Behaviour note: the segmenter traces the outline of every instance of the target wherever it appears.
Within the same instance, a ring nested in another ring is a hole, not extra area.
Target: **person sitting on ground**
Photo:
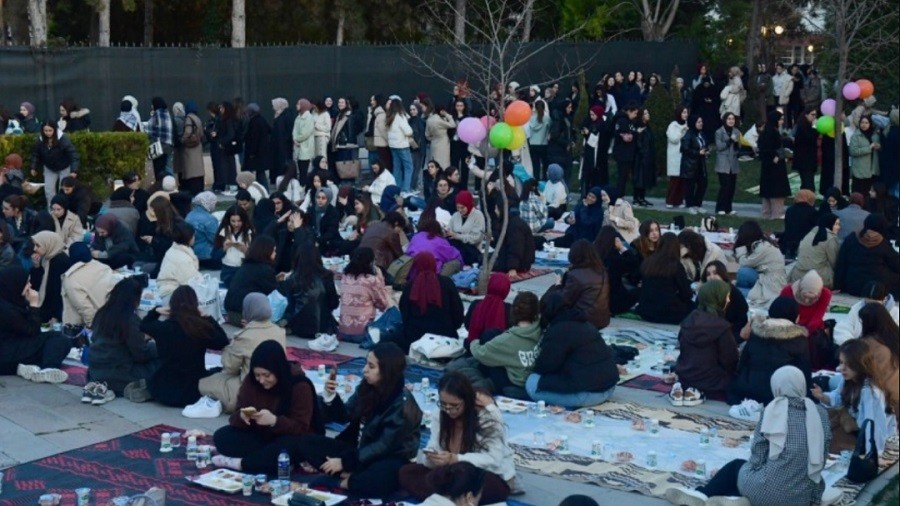
[[[463,304],[458,291],[452,280],[438,274],[434,257],[429,252],[423,252],[414,257],[409,276],[409,281],[403,291],[398,305],[403,324],[403,332],[402,341],[396,343],[403,351],[408,351],[410,345],[427,333],[456,338],[458,328],[463,324],[464,318]]]
[[[315,195],[315,204],[309,214],[312,218],[311,222],[318,246],[321,252],[327,255],[333,248],[337,247],[340,236],[339,230],[340,216],[336,208],[330,202],[332,199],[330,188],[322,188],[317,191]]]
[[[625,313],[633,308],[637,300],[638,289],[630,289],[625,286],[625,279],[639,279],[640,266],[642,261],[633,248],[628,248],[623,242],[617,231],[611,226],[603,226],[594,241],[594,247],[605,268],[609,286],[609,309],[611,314],[615,315]],[[657,242],[654,251],[659,248]]]
[[[356,343],[362,342],[366,334],[366,328],[375,318],[376,310],[385,311],[394,304],[390,291],[386,286],[381,271],[374,267],[374,252],[369,248],[360,247],[353,251],[350,256],[350,261],[345,268],[341,279],[340,318],[338,329],[338,336],[341,340]]]
[[[436,491],[422,502],[420,506],[466,506],[486,503],[482,498],[483,490],[486,485],[486,479],[488,473],[468,462],[459,462],[437,468],[428,479],[428,484]]]
[[[564,220],[569,226],[566,231],[564,236],[553,241],[559,247],[568,247],[575,241],[579,239],[594,240],[604,223],[604,210],[601,198],[603,190],[599,187],[592,187],[575,208]]]
[[[461,254],[466,265],[472,265],[481,261],[481,255],[480,247],[485,237],[486,228],[484,215],[481,210],[475,208],[475,202],[471,193],[464,189],[455,196],[456,211],[452,216],[449,226],[445,233],[448,240]]]
[[[869,211],[864,210],[865,199],[862,193],[853,192],[850,196],[849,204],[842,208],[837,209],[832,212],[842,221],[842,228],[839,234],[839,238],[843,243],[849,237],[857,234],[863,229],[865,220],[870,215]]]
[[[148,392],[155,401],[163,405],[176,407],[194,404],[201,396],[198,388],[199,380],[211,374],[205,368],[205,358],[206,350],[221,350],[230,343],[225,332],[212,317],[202,315],[199,310],[199,302],[194,288],[184,285],[175,289],[167,307],[159,306],[148,312],[141,322],[140,330],[155,340],[161,362],[160,367],[147,382]],[[167,316],[167,320],[161,321],[159,316]]]
[[[675,234],[667,233],[661,237],[657,251],[641,264],[640,271],[643,280],[635,312],[644,320],[657,323],[679,324],[694,308],[692,289],[684,267],[681,262],[680,245],[678,238]]]
[[[201,394],[222,403],[223,412],[230,413],[235,410],[242,384],[251,370],[250,365],[252,355],[260,344],[267,341],[273,341],[281,345],[283,354],[286,343],[285,330],[271,322],[272,308],[266,295],[258,292],[250,292],[244,298],[242,304],[242,320],[236,323],[243,327],[234,334],[230,343],[223,348],[221,358],[222,370],[200,379],[198,387]]]
[[[31,284],[39,286],[39,303],[41,310],[41,321],[53,323],[60,322],[62,318],[63,305],[62,294],[62,277],[71,266],[71,261],[65,250],[65,245],[59,235],[48,231],[42,231],[32,236],[32,252],[31,257],[33,266],[30,272]]]
[[[730,323],[733,337],[738,344],[744,341],[740,339],[741,330],[747,325],[749,309],[747,302],[740,290],[730,282],[732,278],[724,263],[717,261],[712,261],[706,268],[701,279],[701,283],[706,283],[710,281],[717,280],[728,283],[730,291],[729,294],[729,302],[725,309],[724,318]]]
[[[244,364],[248,372],[244,374],[237,394],[236,409],[229,418],[227,425],[216,430],[213,437],[219,455],[213,457],[213,465],[249,473],[276,474],[278,457],[282,450],[296,445],[301,436],[312,434],[324,435],[324,425],[314,386],[299,365],[289,362],[285,355],[283,344],[273,340],[265,340],[258,344],[249,358],[249,364]],[[299,465],[300,461],[292,458],[293,464]]]
[[[110,267],[99,262],[92,260],[89,248],[86,243],[74,243],[69,250],[69,258],[72,263],[70,268],[63,274],[61,282],[63,303],[62,324],[91,328],[96,312],[107,302],[107,298],[116,283],[116,279],[114,273]]]
[[[758,222],[750,220],[743,223],[738,229],[734,245],[734,254],[740,265],[737,275],[736,285],[743,291],[749,304],[755,307],[765,306],[776,298],[787,281],[784,256],[773,242],[765,236]]]
[[[88,186],[82,183],[78,179],[68,176],[62,179],[60,183],[60,191],[68,198],[68,211],[73,212],[79,219],[82,225],[83,229],[88,229],[88,216],[90,212],[92,203],[91,190]]]
[[[212,214],[216,209],[217,198],[214,192],[204,191],[197,194],[192,200],[192,209],[185,218],[186,222],[194,227],[195,233],[195,241],[193,247],[194,252],[202,266],[209,269],[219,269],[221,265],[220,261],[214,253],[215,239],[219,222]]]
[[[175,224],[182,221],[180,216],[170,202],[167,194],[160,196],[154,195],[148,202],[148,210],[140,217],[137,234],[140,239],[139,246],[143,251],[144,258],[155,264],[154,271],[150,273],[150,277],[158,276],[160,265],[164,256],[173,243],[173,232]]]
[[[138,229],[138,224],[140,220],[140,214],[132,202],[132,191],[128,188],[123,186],[113,191],[110,195],[108,205],[106,205],[104,214],[110,214],[116,216],[119,222],[125,224],[132,235],[134,237]]]
[[[548,209],[548,216],[555,220],[560,219],[567,209],[568,191],[564,179],[563,168],[558,164],[550,164],[547,169],[548,179],[545,184],[543,191],[543,195],[546,201]]]
[[[89,382],[83,389],[83,401],[92,402],[98,398],[102,400],[110,396],[102,390],[96,390],[100,384],[105,384],[105,389],[134,402],[143,402],[149,399],[145,382],[153,375],[160,365],[155,340],[147,337],[140,329],[140,318],[136,315],[141,296],[141,285],[135,279],[125,278],[114,286],[105,304],[98,310],[93,322],[90,350],[90,360],[87,377]]]
[[[95,233],[93,242],[90,246],[90,255],[101,263],[108,265],[112,269],[132,266],[139,252],[133,233],[129,230],[127,225],[121,224],[115,215],[107,213],[97,218],[95,225]]]
[[[797,324],[799,309],[796,300],[791,297],[778,297],[772,302],[766,319],[753,318],[742,331],[741,336],[746,342],[741,352],[737,373],[727,393],[727,402],[732,405],[738,404],[744,399],[752,399],[764,405],[772,400],[772,393],[765,388],[766,382],[776,370],[784,366],[793,366],[799,369],[809,381],[811,377],[811,363],[808,342],[808,331],[802,326]]]
[[[900,380],[897,375],[900,370],[900,343],[898,343],[898,326],[883,305],[875,303],[869,303],[860,310],[859,315],[862,325],[862,338],[868,345],[872,361],[872,382],[885,393],[889,405],[893,413],[900,413]]]
[[[751,440],[750,461],[736,459],[723,466],[708,483],[694,490],[679,487],[667,489],[665,496],[673,505],[703,505],[712,497],[743,497],[747,504],[817,504],[821,502],[826,485],[821,475],[829,449],[832,437],[828,414],[822,406],[818,406],[807,396],[809,381],[803,371],[791,366],[784,366],[774,371],[770,378],[759,378],[770,385],[766,397],[773,400],[767,404]],[[739,504],[733,501],[716,504]]]
[[[831,288],[834,280],[834,268],[836,264],[840,246],[840,242],[837,235],[841,226],[840,219],[832,213],[818,215],[818,226],[809,232],[800,243],[796,260],[789,274],[788,282],[798,281],[808,272],[814,270],[818,272],[822,279],[825,286]]]
[[[228,316],[229,323],[238,327],[242,326],[242,313],[244,305],[244,300],[247,294],[257,292],[267,295],[277,288],[276,273],[273,267],[276,255],[274,238],[261,235],[254,238],[249,247],[241,265],[232,279],[223,304]]]
[[[796,258],[801,240],[816,226],[818,212],[815,208],[815,195],[811,190],[801,189],[794,197],[794,203],[785,211],[784,226],[784,231],[779,240],[779,245],[782,252],[787,258]]]
[[[611,397],[619,380],[619,373],[614,354],[592,324],[584,320],[582,312],[565,304],[562,292],[550,290],[541,300],[541,324],[544,332],[539,345],[540,351],[525,384],[526,391],[531,399],[538,401],[542,400],[549,404],[571,407],[589,407],[601,404]]]
[[[311,247],[298,251],[291,274],[278,285],[278,291],[289,300],[284,317],[292,334],[305,339],[312,339],[319,334],[336,334],[337,324],[332,313],[341,303],[335,285],[333,272],[323,266],[322,260],[317,248]]]
[[[537,181],[533,178],[528,180],[523,184],[519,207],[519,215],[524,222],[528,225],[533,234],[537,234],[554,227],[555,223],[554,219],[549,217],[547,204],[538,189]]]
[[[687,273],[689,279],[695,282],[699,280],[709,264],[714,261],[718,261],[723,263],[727,262],[725,255],[721,248],[706,237],[689,229],[685,229],[678,234],[678,238],[681,245],[681,261]]]
[[[535,261],[535,238],[530,228],[515,212],[502,211],[502,201],[497,208],[496,220],[492,221],[493,237],[492,246],[496,248],[502,225],[503,212],[509,213],[505,238],[500,248],[493,268],[494,272],[505,272],[513,279],[517,278],[520,273],[528,273]]]
[[[565,305],[581,311],[587,321],[593,325],[599,330],[608,326],[610,321],[609,299],[610,293],[610,285],[607,273],[602,261],[593,245],[586,240],[581,239],[573,243],[569,251],[568,259],[571,266],[561,280],[561,287]]]
[[[659,223],[653,219],[645,219],[638,228],[639,237],[631,242],[631,248],[639,257],[641,261],[647,258],[656,251],[661,234],[661,228]]]
[[[890,227],[883,215],[873,214],[865,219],[864,227],[859,233],[850,236],[841,244],[835,269],[834,289],[842,291],[850,295],[859,296],[863,295],[863,289],[869,281],[879,281],[885,284],[889,292],[896,297],[900,294],[900,255],[885,238]]]
[[[565,497],[557,506],[599,506],[599,503],[594,499],[588,496],[584,495],[576,494]]]
[[[824,317],[830,306],[832,298],[832,291],[824,287],[823,280],[815,270],[811,270],[799,280],[785,286],[780,293],[780,297],[794,297],[798,303],[799,315],[798,324],[806,327],[810,336],[825,329]]]
[[[516,322],[502,334],[483,333],[478,341],[471,341],[470,350],[473,357],[480,365],[479,369],[486,379],[492,393],[518,397],[525,395],[523,388],[534,363],[535,351],[541,336],[539,312],[539,304],[536,294],[529,292],[518,292],[512,304],[511,321]]]
[[[425,219],[424,212],[417,225],[418,232],[412,236],[406,249],[406,255],[413,257],[422,252],[429,252],[434,256],[438,270],[443,276],[451,276],[461,270],[463,265],[463,258],[459,251],[449,243],[443,235],[443,230],[439,222],[435,219]]]
[[[382,221],[373,222],[368,226],[359,243],[359,247],[367,247],[373,250],[375,257],[375,265],[385,272],[392,262],[403,255],[400,236],[404,234],[404,228],[406,224],[406,217],[395,211],[387,213]]]
[[[511,291],[511,283],[509,277],[504,273],[491,273],[488,282],[486,295],[483,299],[474,301],[469,307],[465,317],[465,326],[468,331],[466,339],[466,346],[470,345],[472,341],[478,340],[487,331],[494,331],[495,334],[503,331],[513,325],[510,320],[511,304],[504,302]]]
[[[404,374],[406,359],[402,350],[392,343],[376,343],[366,357],[366,364],[363,370],[363,380],[345,403],[337,393],[338,382],[330,377],[326,381],[322,397],[325,404],[324,412],[326,421],[347,424],[346,428],[334,439],[319,435],[303,436],[298,444],[288,447],[292,462],[307,462],[311,467],[327,474],[340,476],[340,487],[357,496],[368,497],[386,497],[399,489],[399,470],[415,456],[419,447],[422,413],[412,394],[404,388]]]
[[[703,283],[698,293],[698,307],[681,322],[678,338],[680,351],[675,371],[683,389],[693,388],[709,396],[721,396],[732,381],[737,368],[739,357],[735,339],[732,334],[731,325],[724,317],[730,301],[730,285],[724,281],[718,280],[711,280]]]
[[[873,363],[866,340],[851,340],[841,345],[839,352],[840,367],[835,386],[831,391],[824,392],[819,385],[813,384],[811,391],[812,397],[821,402],[827,409],[840,410],[838,425],[845,431],[853,436],[863,427],[866,421],[872,421],[872,433],[876,448],[870,448],[868,435],[866,439],[866,452],[877,450],[879,455],[883,454],[887,438],[897,433],[897,425],[896,416],[891,413],[886,400],[884,392],[872,383]]]
[[[634,216],[631,204],[621,197],[613,184],[602,188],[601,195],[601,199],[604,209],[604,216],[603,225],[612,225],[622,237],[626,243],[630,243],[639,237],[638,229],[639,227],[639,222]]]
[[[248,191],[253,198],[254,202],[258,205],[261,200],[269,197],[268,189],[256,180],[256,175],[254,172],[244,171],[240,171],[236,177],[236,181],[238,188]]]
[[[84,240],[84,229],[78,216],[74,213],[68,210],[69,202],[67,197],[63,194],[57,194],[51,201],[50,211],[54,219],[54,223],[56,232],[62,239],[66,247],[76,242],[80,242]]]
[[[501,412],[489,395],[476,391],[467,377],[457,372],[444,373],[437,386],[440,398],[438,410],[432,414],[432,432],[427,445],[418,455],[415,463],[407,464],[400,469],[400,486],[418,500],[423,500],[437,491],[433,480],[445,469],[457,463],[468,463],[483,471],[485,484],[480,500],[487,505],[505,501],[509,495],[511,482],[515,479],[516,473],[513,450],[508,445]]]
[[[215,240],[216,248],[223,252],[220,280],[229,289],[231,281],[244,260],[250,245],[256,234],[251,219],[240,206],[231,206],[225,213],[217,231]]]
[[[3,200],[3,214],[5,221],[9,226],[11,232],[9,241],[16,252],[20,252],[30,240],[31,235],[37,233],[35,225],[35,218],[37,213],[30,207],[28,198],[22,195],[8,195]]]
[[[10,241],[12,233],[11,227],[8,226],[4,221],[0,220],[0,268],[10,267],[19,263],[16,253]]]
[[[173,227],[172,233],[173,243],[165,254],[159,267],[159,274],[157,278],[157,287],[159,296],[164,299],[170,296],[178,286],[185,285],[193,278],[200,275],[199,268],[199,262],[192,249],[195,234],[192,225],[179,220]]]
[[[363,187],[361,191],[370,193],[372,202],[380,202],[384,190],[389,186],[394,186],[398,184],[390,170],[385,170],[380,162],[375,162],[371,164],[371,171],[375,177],[369,185]]]
[[[38,292],[34,290],[29,281],[29,273],[20,266],[15,266],[0,270],[0,312],[3,316],[4,323],[0,331],[0,375],[18,375],[30,381],[60,383],[67,379],[68,375],[59,369],[72,347],[71,341],[59,332],[41,332],[41,309]]]
[[[870,281],[863,290],[863,299],[851,306],[848,314],[837,323],[833,332],[833,338],[836,345],[840,345],[850,340],[862,337],[862,325],[859,314],[860,310],[869,303],[874,303],[883,305],[896,325],[900,319],[900,307],[891,294],[887,292],[886,286],[881,281]]]

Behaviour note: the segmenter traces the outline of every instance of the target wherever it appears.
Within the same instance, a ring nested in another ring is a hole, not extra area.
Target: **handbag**
[[[415,360],[446,360],[455,358],[464,354],[464,350],[463,341],[457,337],[440,336],[435,334],[425,333],[421,338],[410,345],[410,349],[409,356]]]
[[[367,151],[373,152],[377,149],[374,143],[374,137],[365,137],[365,144]]]
[[[272,315],[270,319],[271,322],[276,323],[281,320],[284,319],[286,310],[288,306],[288,299],[276,289],[267,295],[272,311]]]
[[[360,169],[360,162],[357,158],[352,160],[340,161],[335,162],[336,170],[340,179],[355,179],[359,177]]]
[[[860,429],[855,448],[850,461],[847,473],[847,479],[854,483],[865,483],[870,481],[875,478],[878,474],[879,467],[878,462],[878,453],[874,435],[874,422],[870,419],[866,419]],[[867,437],[868,431],[868,441],[869,451],[866,451]]]
[[[164,153],[161,141],[157,140],[149,145],[147,153],[147,158],[150,160],[154,160],[162,156]]]
[[[199,304],[199,310],[201,314],[211,317],[218,322],[223,321],[222,303],[220,304],[219,282],[207,274],[200,274],[190,279],[187,284],[194,290],[197,296]]]

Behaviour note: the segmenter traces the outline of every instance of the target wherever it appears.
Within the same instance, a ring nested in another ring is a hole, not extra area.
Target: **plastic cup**
[[[174,448],[179,448],[181,445],[182,434],[179,432],[173,432],[171,433],[170,434],[170,443],[173,449]]]
[[[318,367],[318,373],[319,377],[325,377],[326,375],[326,365],[324,364],[320,364]]]
[[[370,339],[371,339],[374,344],[378,344],[380,342],[381,336],[381,332],[379,328],[378,328],[373,327],[368,329]]]
[[[77,504],[79,506],[88,506],[90,502],[90,496],[91,488],[79,488],[75,490],[76,494]]]

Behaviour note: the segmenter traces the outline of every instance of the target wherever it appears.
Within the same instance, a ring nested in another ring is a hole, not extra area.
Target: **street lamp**
[[[784,33],[784,27],[780,25],[776,25],[774,28],[774,30],[775,34],[780,36],[781,35]]]

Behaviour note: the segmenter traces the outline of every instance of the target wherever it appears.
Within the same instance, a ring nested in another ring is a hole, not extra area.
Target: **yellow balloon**
[[[507,147],[510,151],[515,150],[522,148],[526,142],[526,136],[525,131],[523,127],[519,126],[520,127],[513,127],[513,136],[512,140]]]

